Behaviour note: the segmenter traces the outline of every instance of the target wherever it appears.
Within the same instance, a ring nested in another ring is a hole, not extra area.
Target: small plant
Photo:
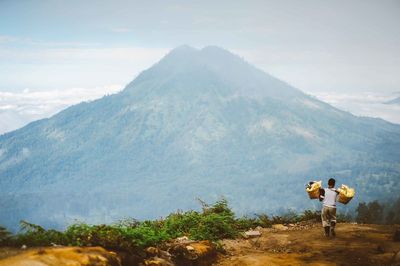
[[[257,215],[259,222],[260,220],[260,225],[263,227],[268,228],[266,227],[270,227],[272,226],[272,222],[268,215],[266,214],[260,214],[258,215]]]

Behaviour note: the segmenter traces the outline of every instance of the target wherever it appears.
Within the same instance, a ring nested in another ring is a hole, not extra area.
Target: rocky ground
[[[126,254],[108,251],[102,248],[55,247],[49,248],[34,248],[26,250],[11,248],[0,248],[0,266],[14,266],[33,265],[37,266],[62,265],[110,266],[131,265],[157,265],[161,266],[186,265],[244,266],[273,265],[400,265],[400,241],[394,239],[395,232],[400,230],[400,226],[363,225],[351,224],[337,224],[337,236],[333,238],[326,238],[323,234],[320,224],[302,223],[303,224],[275,225],[271,228],[257,228],[248,232],[246,237],[233,240],[223,240],[220,244],[215,245],[208,241],[196,242],[191,241],[184,237],[159,248],[151,247],[145,251],[146,260],[139,260],[137,256],[130,257]]]
[[[326,238],[323,234],[322,229],[320,224],[313,225],[275,226],[277,229],[269,229],[257,228],[261,233],[261,237],[255,237],[247,239],[235,240],[224,240],[223,245],[226,251],[226,255],[220,257],[216,264],[222,266],[237,266],[279,265],[396,265],[400,265],[400,242],[393,239],[395,230],[399,230],[400,226],[361,225],[351,224],[338,224],[337,229],[337,236],[333,238]]]

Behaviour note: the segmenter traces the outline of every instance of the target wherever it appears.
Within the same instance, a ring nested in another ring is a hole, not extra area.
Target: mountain
[[[338,181],[355,187],[358,195],[350,205],[366,200],[390,197],[400,191],[400,126],[378,119],[357,117],[326,104],[267,74],[227,51],[217,47],[207,47],[199,50],[183,45],[173,50],[151,68],[144,71],[120,93],[70,107],[48,119],[36,121],[20,129],[0,136],[0,223],[14,229],[20,219],[58,228],[77,220],[93,223],[109,222],[126,217],[144,218],[156,218],[178,209],[198,208],[197,197],[209,202],[225,196],[238,214],[281,210],[291,208],[300,209],[318,207],[316,202],[308,200],[303,187],[307,181],[334,176]]]

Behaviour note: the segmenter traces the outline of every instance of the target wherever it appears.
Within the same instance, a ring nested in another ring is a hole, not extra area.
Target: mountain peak
[[[238,56],[234,54],[227,50],[223,48],[218,46],[210,45],[211,46],[206,46],[199,51],[203,53],[214,54],[222,54],[229,55],[237,57]]]
[[[224,86],[226,95],[233,95],[259,99],[268,98],[290,99],[294,97],[304,97],[303,93],[287,84],[254,67],[239,56],[225,49],[215,46],[206,46],[201,49],[197,49],[188,45],[181,45],[172,50],[154,66],[144,72],[136,79],[127,86],[126,92],[130,93],[134,91],[138,92],[138,88],[132,89],[139,84],[147,84],[142,86],[145,91],[150,91],[146,88],[150,87],[163,89],[163,93],[172,92],[171,88],[177,88],[175,83],[172,87],[172,82],[178,82],[186,91],[193,90],[204,90],[213,86],[217,86],[220,92]],[[144,82],[151,81],[153,85],[150,85]]]
[[[187,56],[196,54],[198,51],[198,49],[188,45],[181,45],[171,50],[163,59],[173,57],[185,57]]]
[[[192,60],[197,57],[201,61],[229,60],[236,59],[236,60],[241,58],[225,49],[214,45],[206,46],[201,49],[197,49],[189,45],[182,45],[173,49],[166,55],[162,61],[167,58],[181,58],[185,60]]]

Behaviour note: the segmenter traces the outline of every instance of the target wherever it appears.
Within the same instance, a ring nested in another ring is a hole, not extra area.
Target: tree
[[[356,210],[357,214],[356,221],[358,223],[368,223],[369,219],[369,215],[368,208],[367,204],[364,202],[360,202]]]
[[[370,223],[379,224],[383,222],[383,206],[377,201],[372,201],[367,204],[363,202],[358,204],[360,205],[356,208],[357,214],[357,215],[356,219],[357,223]]]

